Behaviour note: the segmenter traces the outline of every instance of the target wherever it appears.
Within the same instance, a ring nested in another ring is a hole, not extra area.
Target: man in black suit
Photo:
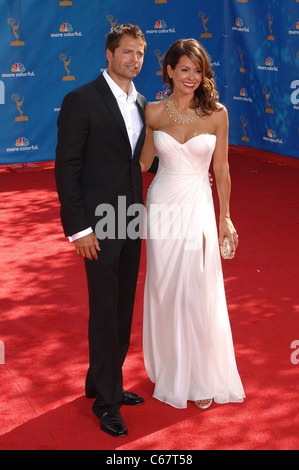
[[[136,25],[124,24],[112,29],[106,39],[107,70],[95,80],[74,90],[64,98],[58,120],[58,134],[55,169],[56,184],[61,206],[61,220],[65,234],[74,243],[77,254],[84,258],[89,294],[89,339],[90,365],[86,378],[85,396],[95,399],[92,409],[100,419],[100,429],[114,436],[126,435],[128,431],[119,410],[122,405],[138,405],[143,403],[143,399],[134,393],[123,390],[122,367],[129,345],[133,308],[140,258],[141,240],[123,236],[124,230],[116,224],[124,218],[124,211],[119,213],[118,201],[120,195],[126,203],[126,209],[132,204],[142,204],[142,179],[139,162],[139,158],[145,135],[145,120],[144,116],[145,98],[136,91],[132,81],[140,72],[146,47],[144,35]],[[115,210],[116,236],[99,239],[96,228],[99,218],[96,214],[96,208],[102,204],[107,204]],[[125,217],[127,225],[130,217]],[[116,235],[122,233],[121,238]]]

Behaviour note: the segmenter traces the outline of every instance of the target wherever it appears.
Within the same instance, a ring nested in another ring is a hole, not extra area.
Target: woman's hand
[[[223,241],[224,236],[227,235],[229,239],[230,245],[231,246],[233,251],[236,251],[239,242],[238,241],[238,235],[234,226],[230,218],[231,217],[224,217],[226,218],[221,219],[219,225],[219,244],[221,245]]]

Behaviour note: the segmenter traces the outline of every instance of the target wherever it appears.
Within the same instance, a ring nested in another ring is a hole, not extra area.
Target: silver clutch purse
[[[228,236],[226,234],[224,237],[221,245],[220,248],[221,255],[223,259],[230,259],[234,258],[235,254],[235,250],[234,246],[232,249]]]

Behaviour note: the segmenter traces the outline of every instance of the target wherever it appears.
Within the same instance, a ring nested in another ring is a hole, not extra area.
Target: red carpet
[[[87,324],[88,319],[86,286],[82,260],[76,257],[73,248],[64,238],[59,219],[59,206],[56,194],[52,162],[40,164],[40,168],[18,169],[12,171],[7,167],[0,167],[1,217],[0,341],[5,344],[5,364],[0,364],[0,449],[37,449],[179,450],[274,449],[293,450],[299,448],[299,365],[291,363],[291,342],[299,340],[298,321],[298,266],[299,262],[298,237],[299,230],[298,205],[299,161],[255,150],[233,147],[230,153],[231,174],[233,183],[231,213],[239,233],[240,245],[237,257],[232,261],[223,263],[228,303],[238,365],[247,397],[243,404],[214,405],[207,411],[198,410],[191,402],[187,410],[177,410],[152,398],[153,387],[144,370],[142,352],[142,307],[145,270],[145,249],[143,253],[138,286],[131,345],[125,365],[125,387],[143,395],[146,404],[136,408],[122,407],[122,413],[129,429],[129,436],[120,439],[112,438],[99,430],[97,420],[91,411],[92,401],[84,398],[84,379],[88,361]],[[145,191],[151,179],[148,174],[145,178]]]

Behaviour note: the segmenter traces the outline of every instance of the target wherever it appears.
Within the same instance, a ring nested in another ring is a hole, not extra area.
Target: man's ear
[[[110,49],[106,49],[106,58],[109,63],[109,60],[111,60],[111,58],[113,55],[112,51]]]

